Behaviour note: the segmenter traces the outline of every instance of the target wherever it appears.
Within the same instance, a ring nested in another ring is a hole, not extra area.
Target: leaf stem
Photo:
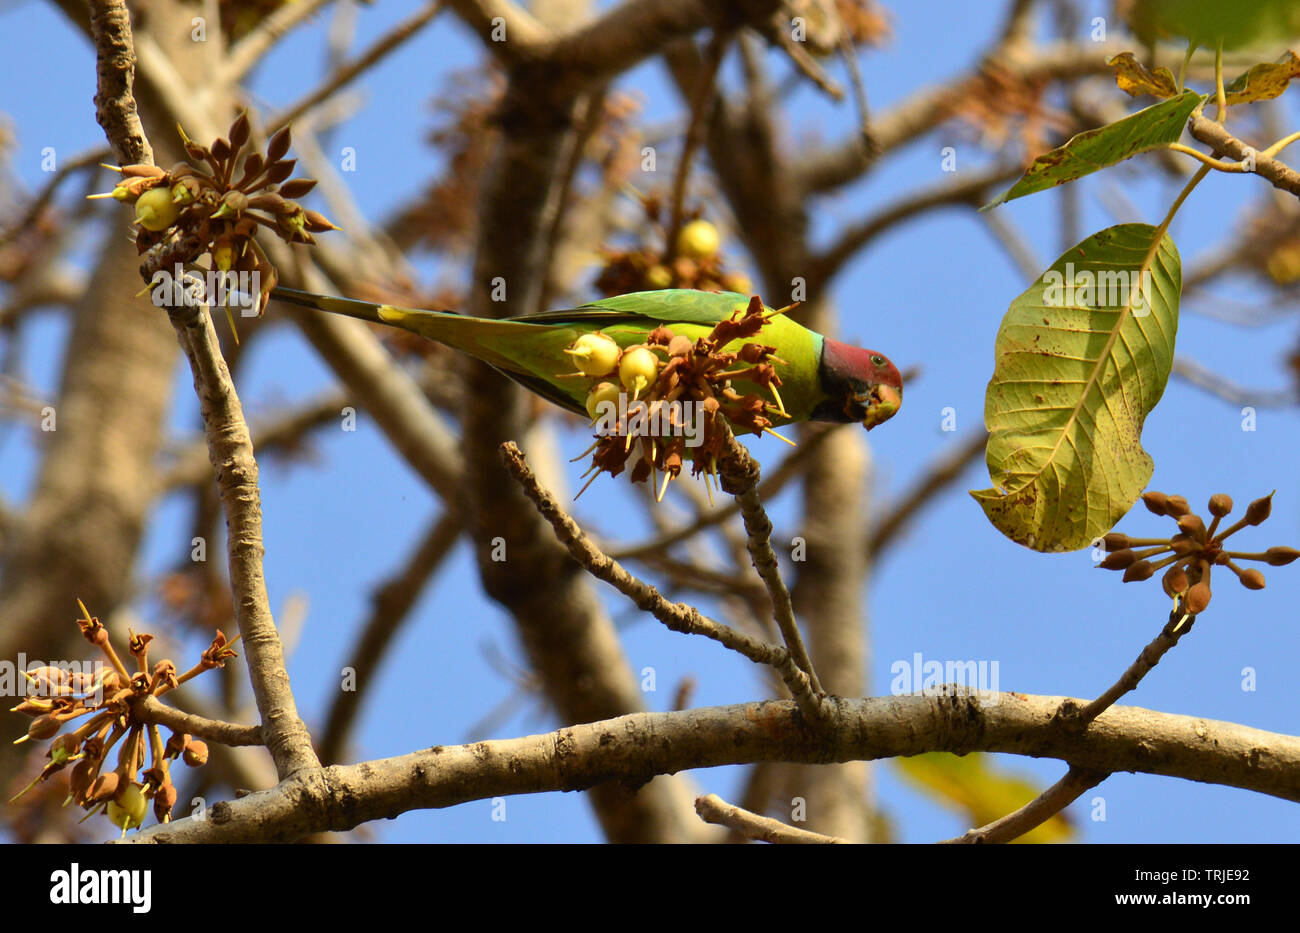
[[[1216,120],[1222,125],[1226,119],[1227,109],[1225,89],[1223,79],[1222,40],[1220,39],[1216,46],[1215,63],[1216,102],[1217,106]]]
[[[1165,145],[1168,150],[1191,156],[1211,168],[1219,171],[1233,173],[1247,173],[1248,170],[1244,162],[1237,162],[1215,159],[1193,148],[1176,142]]]
[[[1279,140],[1258,155],[1266,158],[1272,158],[1288,146],[1300,139],[1300,130]]]
[[[1195,42],[1190,42],[1180,68],[1178,78],[1178,91],[1180,94],[1184,91],[1185,85],[1185,80],[1187,69],[1197,47]]]

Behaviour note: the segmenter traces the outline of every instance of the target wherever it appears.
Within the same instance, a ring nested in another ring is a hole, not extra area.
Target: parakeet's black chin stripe
[[[865,407],[854,403],[846,404],[848,397],[828,399],[815,406],[808,420],[821,422],[842,423],[861,422],[866,416]]]

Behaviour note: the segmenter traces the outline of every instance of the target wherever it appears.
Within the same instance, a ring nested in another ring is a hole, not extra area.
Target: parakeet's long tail
[[[518,362],[500,351],[500,347],[531,333],[549,330],[540,325],[504,320],[485,319],[462,315],[453,312],[402,308],[394,306],[329,296],[282,287],[272,289],[272,298],[314,309],[343,315],[374,323],[398,327],[470,354],[509,373],[523,372]]]
[[[329,296],[278,286],[271,291],[272,298],[301,306],[343,315],[378,324],[389,323],[381,315],[379,310],[385,306],[379,304],[352,299]],[[449,313],[447,312],[428,312],[432,313]]]

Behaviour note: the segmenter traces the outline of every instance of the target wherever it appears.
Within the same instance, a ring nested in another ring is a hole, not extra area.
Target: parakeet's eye
[[[875,366],[880,367],[885,364],[885,360],[882,356],[878,355],[872,355],[870,358],[871,363]]]

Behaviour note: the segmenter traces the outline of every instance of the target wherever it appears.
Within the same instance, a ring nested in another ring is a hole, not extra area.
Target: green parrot
[[[673,289],[637,292],[594,301],[572,309],[548,311],[499,320],[470,317],[450,312],[402,308],[276,287],[271,297],[311,308],[398,327],[466,353],[489,364],[527,388],[567,410],[586,416],[587,384],[573,378],[572,346],[584,334],[600,333],[624,348],[644,342],[650,332],[662,326],[693,340],[708,335],[716,324],[746,310],[750,300],[739,293]],[[869,430],[893,416],[901,405],[902,384],[899,370],[881,353],[852,346],[811,331],[781,313],[768,310],[771,315],[755,340],[774,347],[783,411],[771,412],[774,426],[803,421],[858,422]],[[738,391],[755,391],[741,381]],[[730,349],[749,341],[736,340]]]

